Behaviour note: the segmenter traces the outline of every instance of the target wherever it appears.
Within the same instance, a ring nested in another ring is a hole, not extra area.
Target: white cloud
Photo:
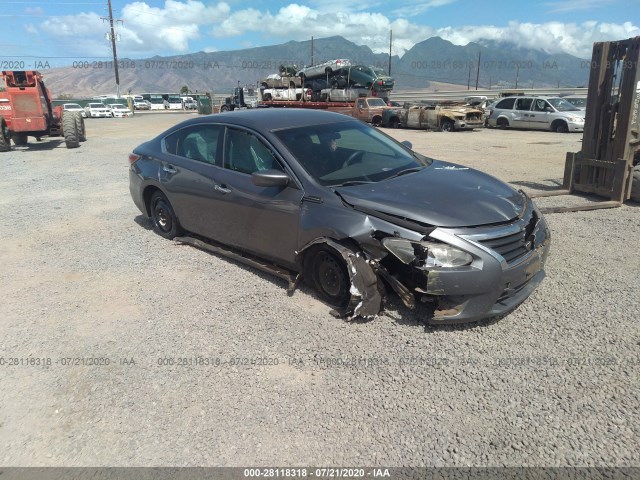
[[[230,7],[226,2],[220,2],[214,5],[206,5],[202,1],[190,0],[183,1],[166,0],[163,8],[151,7],[145,2],[137,1],[124,6],[121,13],[123,23],[116,24],[116,30],[120,37],[118,48],[123,55],[141,53],[185,53],[189,51],[189,42],[200,37],[200,27],[222,21],[229,15]],[[96,32],[107,32],[109,27],[96,13],[81,13],[76,15],[52,17],[42,23],[43,30],[53,37],[67,37],[72,36],[78,39],[96,39]],[[80,45],[82,50],[87,45]]]
[[[521,47],[539,49],[552,53],[567,53],[584,58],[590,58],[593,44],[597,41],[618,40],[640,35],[640,28],[628,21],[623,24],[601,23],[590,21],[582,24],[551,22],[541,24],[510,22],[506,27],[488,26],[477,26],[449,27],[436,30],[435,34],[450,41],[455,44],[461,45],[480,40],[490,40],[511,42]]]
[[[389,31],[393,30],[393,53],[401,55],[416,43],[437,35],[459,45],[482,40],[508,41],[522,47],[542,49],[552,53],[565,52],[589,59],[593,42],[628,38],[640,34],[640,28],[630,22],[619,24],[592,21],[579,24],[554,22],[534,23],[509,22],[506,26],[484,25],[435,28],[414,23],[406,18],[392,19],[380,13],[362,10],[366,0],[357,0],[340,5],[339,0],[326,0],[333,8],[329,9],[319,0],[313,0],[312,6],[291,3],[274,12],[252,8],[233,10],[226,2],[210,4],[197,0],[165,0],[163,7],[152,7],[143,1],[135,1],[124,6],[120,14],[125,23],[116,27],[121,39],[117,46],[121,56],[129,55],[187,53],[195,40],[207,35],[213,38],[236,38],[238,47],[255,44],[255,33],[270,41],[307,40],[313,35],[317,38],[340,35],[357,44],[369,46],[375,52],[389,52]],[[108,45],[102,35],[109,29],[97,13],[82,13],[77,15],[52,17],[41,23],[42,31],[53,37],[71,37],[78,46],[79,52],[94,48],[101,55],[108,54]],[[401,4],[399,8],[435,8],[457,0],[427,0],[409,7]],[[578,4],[573,0],[553,3],[558,8]],[[251,33],[252,38],[237,38]],[[583,0],[590,4],[594,0]]]
[[[25,13],[25,14],[33,16],[40,16],[44,14],[44,10],[40,7],[28,7],[24,9]]]
[[[616,3],[620,0],[563,0],[565,1],[552,2],[548,2],[543,5],[550,7],[549,13],[563,13],[581,10],[590,10],[590,9],[606,7],[610,4]]]
[[[412,3],[394,10],[393,14],[398,17],[410,17],[415,16],[421,14],[430,9],[439,7],[447,5],[455,2],[458,0],[428,0],[423,2]]]

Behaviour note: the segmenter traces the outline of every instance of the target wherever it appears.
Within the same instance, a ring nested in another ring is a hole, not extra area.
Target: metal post
[[[390,35],[389,50],[388,69],[388,75],[391,76],[391,67],[392,47],[392,30],[390,30]]]
[[[478,56],[478,61],[477,70],[476,81],[475,90],[478,90],[479,80],[480,67],[481,57],[481,51],[479,51]]]
[[[314,38],[312,35],[311,40],[311,66],[315,65],[314,64]]]
[[[120,85],[118,64],[117,55],[116,44],[116,40],[114,26],[114,22],[112,10],[111,0],[108,0],[109,19],[110,27],[110,35],[112,47],[114,63],[115,72],[116,88],[116,98],[120,98]]]

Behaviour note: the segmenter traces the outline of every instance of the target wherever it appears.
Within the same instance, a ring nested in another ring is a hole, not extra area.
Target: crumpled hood
[[[466,227],[507,222],[519,216],[525,205],[525,199],[521,194],[505,183],[491,176],[473,169],[441,161],[434,161],[431,165],[418,172],[408,174],[392,179],[376,183],[334,188],[345,201],[356,209],[375,215],[376,212],[404,218],[428,225],[444,227]]]

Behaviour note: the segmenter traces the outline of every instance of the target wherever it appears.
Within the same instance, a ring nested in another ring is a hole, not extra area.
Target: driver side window
[[[542,112],[548,111],[552,111],[551,107],[546,101],[541,99],[537,99],[534,104],[533,110],[537,111]]]
[[[238,172],[247,174],[251,174],[255,172],[273,169],[283,171],[283,169],[271,150],[259,139],[254,135],[243,130],[227,129],[225,144],[224,168]]]

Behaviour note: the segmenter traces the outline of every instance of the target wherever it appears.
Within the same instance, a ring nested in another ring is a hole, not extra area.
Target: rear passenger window
[[[518,98],[516,102],[515,110],[530,110],[533,102],[533,98]]]
[[[512,109],[514,105],[515,102],[515,98],[507,98],[498,102],[495,108],[498,109]]]
[[[222,127],[214,125],[197,125],[180,130],[168,136],[164,140],[165,150],[169,153],[186,158],[214,165],[216,164],[219,141],[222,137]]]

